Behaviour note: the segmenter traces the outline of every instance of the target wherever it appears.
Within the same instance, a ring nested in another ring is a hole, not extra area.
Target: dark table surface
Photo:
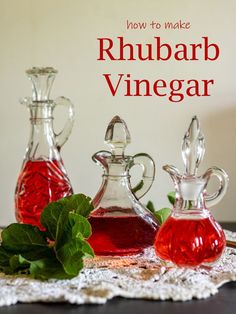
[[[115,298],[109,301],[104,305],[73,305],[61,303],[51,304],[36,303],[34,304],[19,304],[8,307],[0,307],[0,314],[52,314],[73,314],[77,313],[84,314],[129,314],[139,314],[143,313],[148,314],[156,313],[160,314],[164,313],[173,314],[203,314],[207,313],[218,314],[231,314],[236,313],[236,282],[232,282],[224,285],[219,291],[219,293],[205,300],[195,300],[184,302],[162,301],[151,301],[119,298]],[[222,223],[223,227],[236,232],[236,222],[234,223]]]

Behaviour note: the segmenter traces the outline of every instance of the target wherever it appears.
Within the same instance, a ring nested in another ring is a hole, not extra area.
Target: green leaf
[[[83,266],[83,262],[82,258],[84,254],[82,248],[83,248],[81,239],[71,239],[71,241],[66,243],[66,244],[56,251],[56,255],[58,260],[59,260],[63,267],[65,272],[69,275],[72,276],[76,276],[82,268]]]
[[[43,211],[41,215],[41,224],[46,228],[48,235],[51,240],[56,240],[60,241],[63,231],[67,225],[69,211],[70,212],[74,212],[79,214],[82,216],[87,217],[93,209],[93,205],[91,203],[91,198],[88,197],[82,194],[72,195],[61,199],[55,202],[50,203]]]
[[[155,209],[153,202],[149,201],[148,202],[146,206],[152,213],[155,213],[156,210]]]
[[[176,194],[173,190],[171,193],[170,191],[167,195],[167,197],[169,201],[172,205],[174,205],[176,198]]]
[[[169,208],[163,208],[159,210],[156,210],[154,206],[153,202],[149,201],[146,206],[149,210],[153,213],[160,225],[168,218],[171,212],[171,209]]]
[[[85,238],[89,238],[92,232],[91,226],[87,219],[82,216],[78,214],[73,213],[69,213],[69,220],[72,226],[72,236],[73,238],[77,238],[81,236]]]
[[[171,213],[171,209],[169,208],[163,208],[159,210],[154,212],[154,214],[158,221],[160,225],[163,224],[170,215]]]
[[[23,258],[19,255],[15,255],[12,253],[7,252],[3,247],[0,247],[0,271],[2,271],[7,274],[20,273],[28,273],[29,265],[29,263]]]
[[[3,266],[3,267],[8,266],[9,266],[9,259],[15,254],[11,253],[10,253],[7,251],[1,246],[0,249],[0,267]]]
[[[1,235],[2,237],[2,241],[1,246],[6,250],[11,252],[15,252],[17,254],[27,253],[31,251],[35,254],[35,250],[41,253],[49,248],[46,240],[43,234],[37,227],[27,224],[23,224],[13,223],[3,230]]]
[[[79,272],[83,266],[83,262],[82,257],[85,255],[93,256],[93,251],[89,245],[83,238],[88,238],[91,234],[91,226],[86,218],[74,212],[69,212],[69,223],[71,227],[71,232],[65,235],[66,241],[61,241],[57,243],[55,247],[57,259],[61,262],[65,272],[69,275],[77,276]],[[68,231],[68,228],[64,229]]]
[[[86,257],[94,257],[94,252],[92,248],[89,244],[88,242],[84,241],[83,240],[82,246],[82,250]]]
[[[58,201],[57,203],[62,204],[64,209],[66,209],[69,211],[73,211],[81,215],[81,216],[88,217],[90,213],[94,208],[91,202],[91,198],[82,194],[75,194],[70,196],[69,196]]]
[[[9,263],[10,258],[14,255],[13,254],[6,251],[4,248],[0,247],[0,272],[4,272],[6,274],[11,274],[13,273]]]
[[[20,255],[13,255],[9,260],[9,262],[11,269],[14,274],[14,272],[23,273],[28,273],[30,265],[30,262],[29,262]]]
[[[73,276],[67,274],[59,261],[55,258],[54,259],[50,258],[47,258],[39,260],[30,263],[30,273],[34,278],[41,279],[45,280],[49,278],[62,279],[69,279],[73,277]]]
[[[144,181],[142,180],[133,188],[132,189],[132,193],[134,193],[134,194],[138,191],[142,189],[144,185]]]
[[[46,207],[45,208],[41,214],[40,219],[41,224],[46,228],[48,236],[51,240],[56,240],[56,238],[60,238],[61,234],[61,230],[63,230],[63,226],[64,226],[68,219],[68,212],[67,210],[63,208],[63,205],[57,202],[52,202]]]

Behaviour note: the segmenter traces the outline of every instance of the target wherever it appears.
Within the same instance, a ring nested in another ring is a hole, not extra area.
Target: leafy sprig
[[[161,210],[156,210],[152,201],[148,201],[147,205],[145,206],[153,213],[160,225],[163,224],[170,215],[172,210],[169,208],[167,207],[159,209]],[[167,194],[167,197],[170,203],[170,204],[174,205],[176,197],[175,196],[175,192],[172,191]]]
[[[27,224],[23,224],[13,223],[3,230],[1,235],[2,239],[0,250],[0,271],[9,274],[27,274],[35,278],[44,279],[54,278],[59,279],[65,279],[72,278],[77,275],[83,267],[83,257],[88,256],[94,256],[93,250],[86,240],[91,234],[91,227],[86,217],[87,217],[93,208],[90,198],[82,194],[77,194],[62,199],[56,202],[50,203],[43,211],[40,218],[41,223],[46,231],[42,231],[37,227]]]

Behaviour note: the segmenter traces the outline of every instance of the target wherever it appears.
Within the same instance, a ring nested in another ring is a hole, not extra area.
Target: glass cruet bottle
[[[126,124],[120,117],[116,116],[111,120],[108,126],[105,137],[105,142],[110,148],[111,152],[105,151],[100,151],[93,155],[92,159],[103,168],[104,172],[103,177],[103,181],[100,189],[93,200],[94,209],[89,218],[92,228],[92,236],[88,239],[94,250],[96,255],[129,255],[142,253],[145,248],[153,245],[158,225],[156,220],[150,211],[140,203],[139,199],[148,192],[153,182],[155,174],[155,167],[153,159],[147,154],[141,153],[134,156],[128,156],[124,154],[126,146],[130,143],[130,135]],[[140,165],[143,170],[143,176],[140,184],[133,189],[131,187],[129,170],[135,165]]]
[[[73,193],[71,185],[61,158],[60,151],[61,148],[68,138],[71,132],[74,120],[74,109],[70,100],[64,97],[60,97],[54,100],[50,100],[50,91],[57,71],[50,67],[40,68],[34,67],[26,71],[26,72],[32,84],[33,96],[22,99],[21,103],[27,106],[30,112],[30,117],[31,127],[30,136],[23,163],[18,179],[15,192],[15,211],[17,222],[32,224],[41,228],[40,221],[40,215],[42,210],[48,203],[69,195]],[[55,107],[60,105],[67,107],[69,116],[62,131],[58,134],[55,133],[53,127],[53,112]]]
[[[176,191],[176,199],[172,213],[160,228],[155,239],[155,247],[156,253],[162,260],[169,261],[180,267],[193,267],[201,265],[208,265],[214,262],[221,256],[226,244],[225,236],[223,230],[213,217],[208,208],[217,204],[222,199],[226,192],[228,184],[228,177],[224,170],[217,167],[211,167],[201,176],[197,176],[197,171],[205,152],[205,144],[204,137],[200,129],[199,122],[195,115],[184,137],[182,148],[182,155],[185,166],[185,173],[181,174],[176,167],[167,165],[162,168],[169,173],[174,183]],[[207,194],[206,189],[209,181],[214,175],[219,181],[219,189],[211,195]]]

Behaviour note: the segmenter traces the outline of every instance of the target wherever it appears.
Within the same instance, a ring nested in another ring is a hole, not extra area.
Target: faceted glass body
[[[155,248],[157,256],[166,261],[171,262],[178,266],[192,267],[214,263],[220,257],[225,247],[226,243],[224,232],[220,225],[215,221],[208,208],[218,203],[225,195],[228,184],[228,177],[224,170],[217,167],[211,167],[201,176],[197,176],[197,169],[203,157],[205,150],[204,141],[204,137],[201,131],[197,117],[193,117],[192,121],[184,137],[182,149],[182,155],[185,166],[185,173],[181,175],[178,169],[173,166],[166,165],[162,168],[169,173],[174,183],[176,194],[176,199],[171,216],[167,219],[158,231],[155,241]],[[214,175],[219,181],[219,187],[217,191],[211,195],[207,194],[206,189],[209,181]]]
[[[162,260],[169,261],[180,267],[194,267],[203,264],[205,265],[210,264],[218,260],[224,250],[226,243],[224,232],[221,227],[210,214],[206,209],[204,215],[200,215],[197,217],[196,212],[191,218],[191,214],[185,216],[185,218],[176,217],[173,215],[167,219],[157,234],[155,241],[155,247],[156,253]]]
[[[42,228],[40,221],[40,215],[42,211],[51,201],[55,201],[61,198],[69,195],[73,193],[72,188],[63,163],[60,153],[60,149],[67,139],[71,131],[74,114],[72,104],[66,99],[62,97],[54,101],[49,99],[49,95],[52,83],[56,74],[56,70],[49,68],[31,68],[27,73],[33,85],[33,98],[24,98],[23,102],[29,109],[30,113],[31,131],[28,145],[20,174],[18,178],[15,193],[15,211],[17,222],[28,223]],[[63,130],[57,136],[53,129],[53,110],[58,105],[64,105],[69,107],[69,118]]]

